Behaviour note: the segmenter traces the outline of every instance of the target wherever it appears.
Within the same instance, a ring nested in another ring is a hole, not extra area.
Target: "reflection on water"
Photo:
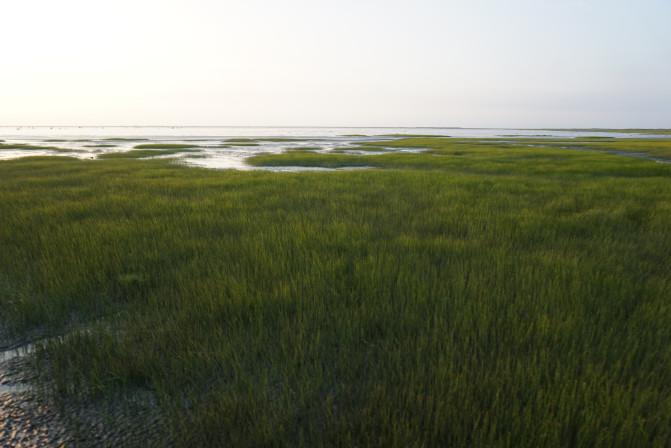
[[[428,128],[404,127],[364,127],[360,128],[334,127],[212,127],[205,126],[149,127],[140,126],[98,127],[75,126],[63,127],[26,126],[20,127],[0,126],[0,138],[6,137],[27,138],[43,137],[55,140],[59,139],[115,137],[135,137],[156,139],[184,137],[212,139],[235,137],[328,137],[373,136],[404,134],[438,135],[467,138],[524,137],[562,137],[593,136],[625,138],[641,136],[633,133],[562,130],[552,130],[504,129],[432,127]]]

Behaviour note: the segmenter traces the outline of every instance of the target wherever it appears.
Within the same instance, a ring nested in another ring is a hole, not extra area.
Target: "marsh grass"
[[[0,143],[0,151],[5,150],[47,150],[59,152],[72,152],[72,150],[60,148],[52,146],[36,145],[32,144],[16,143]]]
[[[605,142],[603,141],[592,143],[577,142],[580,146],[601,150],[608,150],[628,152],[638,152],[654,156],[671,159],[671,139],[638,139],[624,140],[620,139]]]
[[[477,139],[450,139],[446,141],[439,138],[405,138],[392,141],[368,142],[361,142],[359,146],[368,147],[381,147],[397,148],[408,147],[425,148],[443,154],[452,150],[466,149],[469,153],[486,149],[487,147],[503,149],[507,148],[516,151],[531,145],[534,151],[548,149],[578,150],[610,152],[640,153],[671,160],[671,139],[664,138],[626,139],[602,138],[552,139],[542,138],[499,138]]]
[[[671,139],[657,139],[653,138],[639,139],[615,139],[611,137],[584,138],[568,140],[531,140],[525,143],[552,148],[560,148],[618,152],[631,153],[641,153],[656,157],[666,158],[671,161]],[[512,145],[519,145],[521,140],[512,140],[508,142]]]
[[[580,446],[668,446],[671,439],[671,267],[671,166],[596,152],[435,139],[407,139],[397,145],[426,147],[428,153],[369,155],[291,153],[253,158],[255,164],[373,165],[375,170],[319,173],[284,173],[220,171],[181,167],[162,160],[31,158],[0,162],[0,304],[6,324],[19,333],[35,327],[80,329],[74,322],[101,322],[47,347],[39,361],[49,368],[60,396],[80,395],[91,401],[141,386],[158,395],[182,446],[478,446],[497,447]]]
[[[375,152],[386,151],[390,151],[390,149],[386,148],[381,145],[369,145],[363,144],[361,145],[342,148],[340,148],[344,151],[366,151]]]

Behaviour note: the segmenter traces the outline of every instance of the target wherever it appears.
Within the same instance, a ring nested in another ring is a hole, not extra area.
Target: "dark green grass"
[[[325,163],[349,166],[359,160],[380,169],[325,173],[282,173],[219,171],[180,167],[161,160],[119,160],[83,161],[61,158],[30,158],[0,163],[0,302],[4,320],[17,333],[36,327],[88,329],[50,347],[39,357],[52,374],[60,394],[97,400],[135,386],[155,391],[183,446],[668,446],[671,439],[671,268],[671,166],[604,153],[427,139],[399,142],[399,146],[426,145],[430,153],[359,156],[292,153],[255,159],[255,163]]]

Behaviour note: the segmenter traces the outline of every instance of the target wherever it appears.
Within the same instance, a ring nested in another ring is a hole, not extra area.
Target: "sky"
[[[545,127],[671,127],[671,0],[332,0],[239,0],[23,0],[0,2],[0,125],[150,125],[383,126]]]

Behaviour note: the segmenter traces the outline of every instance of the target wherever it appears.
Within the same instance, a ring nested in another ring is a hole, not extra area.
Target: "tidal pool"
[[[249,166],[244,160],[254,155],[273,154],[303,150],[320,153],[332,152],[361,155],[374,155],[392,152],[422,152],[417,148],[393,148],[379,147],[362,149],[362,144],[373,141],[395,140],[407,136],[436,136],[464,138],[537,138],[540,134],[545,138],[605,137],[626,138],[654,137],[636,133],[560,130],[473,129],[453,128],[330,128],[218,127],[0,127],[0,161],[32,156],[64,156],[82,159],[113,158],[124,158],[124,152],[133,158],[171,158],[191,166],[218,169],[290,171],[329,171],[325,168],[291,167],[273,168]],[[24,144],[27,148],[16,148]],[[145,152],[138,154],[139,149]]]

